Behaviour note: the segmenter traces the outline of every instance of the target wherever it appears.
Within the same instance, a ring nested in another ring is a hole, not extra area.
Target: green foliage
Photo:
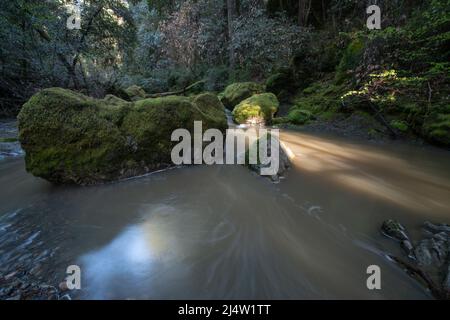
[[[450,104],[448,100],[438,104],[432,105],[429,109],[429,113],[425,116],[422,132],[426,138],[435,143],[440,144],[446,146],[450,146]]]
[[[0,138],[0,143],[11,143],[16,142],[19,140],[16,138]]]
[[[291,110],[288,115],[287,118],[288,119],[290,123],[298,125],[303,125],[310,121],[313,117],[312,113],[310,111],[294,108],[296,109]]]
[[[265,123],[270,124],[274,115],[278,111],[279,103],[277,97],[272,93],[264,93],[262,94],[256,94],[249,98],[244,100],[240,103],[234,108],[233,113],[234,120],[238,123],[242,124],[250,122],[261,123]]]
[[[337,83],[342,83],[348,76],[349,72],[354,71],[359,64],[361,60],[364,49],[364,43],[361,38],[357,37],[350,44],[345,51],[336,71],[336,77],[335,79]]]
[[[314,83],[302,91],[295,99],[295,107],[303,110],[307,110],[311,112],[316,115],[329,110],[334,110],[338,109],[341,105],[340,95],[344,92],[345,88],[343,85],[335,85],[331,80],[327,80]]]
[[[296,82],[293,74],[290,69],[283,69],[278,72],[270,76],[266,81],[266,91],[273,93],[280,99],[286,99],[291,93],[295,92],[296,86]]]
[[[215,66],[211,68],[208,68],[208,70],[205,75],[205,79],[206,83],[205,88],[208,91],[221,91],[225,88],[229,78],[229,69],[227,66],[221,65],[219,66]]]
[[[407,123],[405,121],[399,120],[392,120],[390,123],[391,126],[396,129],[403,133],[408,131],[409,128]]]

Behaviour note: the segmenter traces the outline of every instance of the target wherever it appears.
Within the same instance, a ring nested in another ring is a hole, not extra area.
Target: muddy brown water
[[[6,157],[0,163],[0,272],[10,272],[12,267],[32,268],[37,280],[57,286],[64,277],[65,268],[74,263],[81,267],[82,290],[69,293],[76,299],[411,299],[431,299],[430,293],[386,258],[386,253],[401,254],[397,245],[379,234],[380,224],[387,218],[396,218],[408,227],[413,238],[421,237],[420,225],[426,220],[450,224],[450,153],[444,150],[400,144],[377,145],[303,133],[284,131],[281,136],[293,159],[293,167],[281,183],[274,184],[240,166],[203,166],[178,168],[116,183],[88,188],[57,187],[26,173],[22,157]],[[382,290],[371,291],[366,288],[367,268],[371,265],[381,266]]]

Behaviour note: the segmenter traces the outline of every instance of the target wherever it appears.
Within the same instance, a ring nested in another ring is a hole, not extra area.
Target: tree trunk
[[[308,22],[309,15],[310,15],[312,0],[299,0],[298,3],[298,22],[299,26],[306,26]]]
[[[235,59],[233,47],[233,22],[235,15],[236,5],[236,1],[234,0],[226,0],[227,2],[227,11],[228,29],[229,49],[229,64],[231,69],[234,69],[235,65]]]

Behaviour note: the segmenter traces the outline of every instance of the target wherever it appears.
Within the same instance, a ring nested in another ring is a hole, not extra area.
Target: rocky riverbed
[[[399,242],[402,249],[407,257],[407,261],[395,256],[391,256],[392,260],[394,261],[410,275],[425,285],[437,299],[450,299],[450,225],[444,224],[434,224],[428,221],[423,224],[423,239],[416,241],[411,240],[405,227],[397,221],[391,220],[386,220],[381,227],[383,234]]]

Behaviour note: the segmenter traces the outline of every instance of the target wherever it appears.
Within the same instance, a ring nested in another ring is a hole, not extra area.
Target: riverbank
[[[450,148],[443,146],[437,146],[430,143],[419,137],[412,135],[398,135],[394,137],[385,127],[369,116],[365,114],[357,114],[338,114],[335,118],[327,120],[323,119],[316,120],[304,125],[286,124],[279,124],[275,126],[278,128],[313,134],[322,134],[355,140],[362,141],[366,141],[377,144],[386,144],[399,143],[421,147],[433,147],[445,150],[450,150]]]

